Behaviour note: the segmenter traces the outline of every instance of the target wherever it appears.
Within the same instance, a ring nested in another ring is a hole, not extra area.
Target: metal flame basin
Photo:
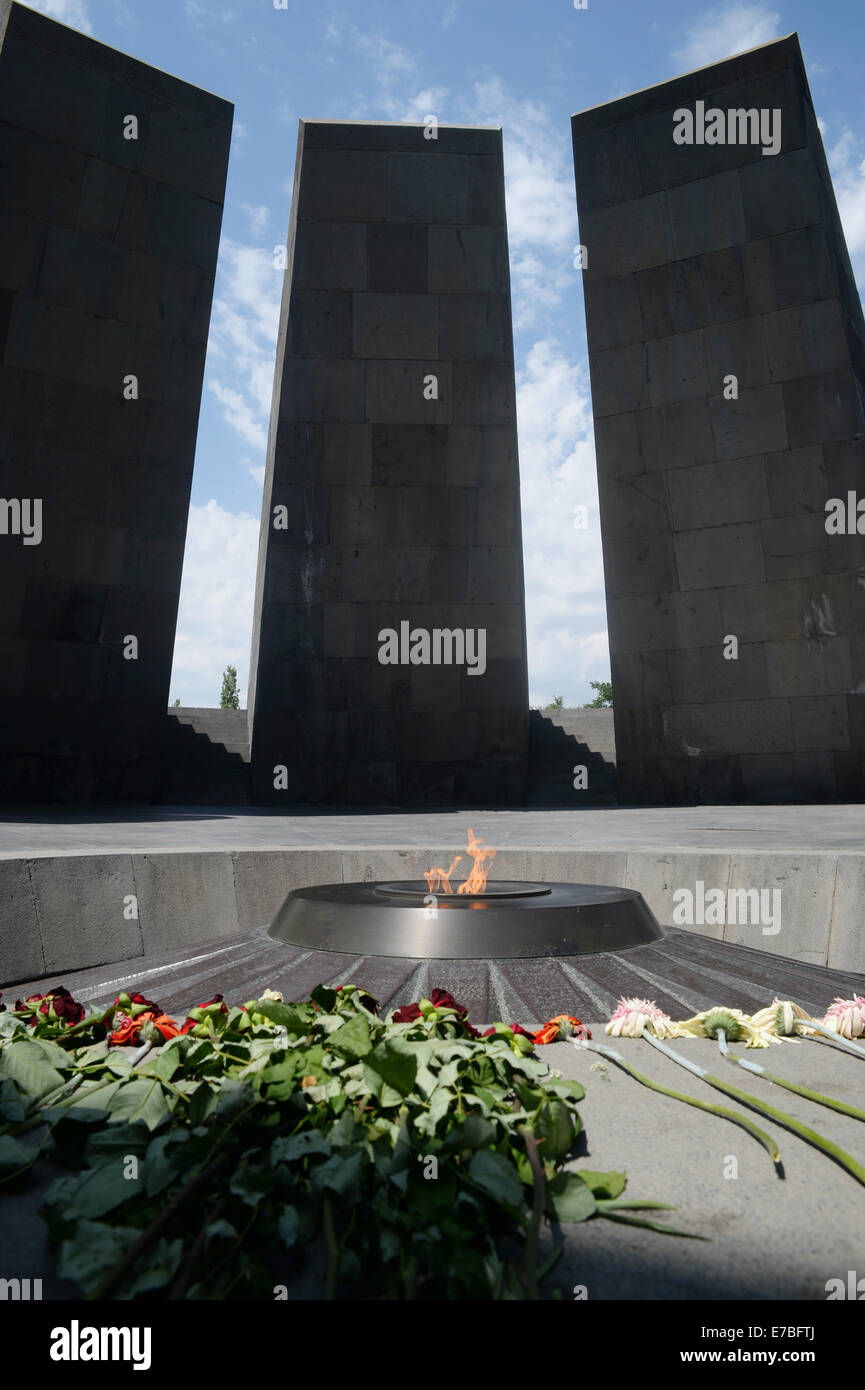
[[[627,949],[663,939],[664,932],[639,891],[587,884],[489,881],[483,894],[431,893],[425,880],[331,884],[291,890],[270,925],[269,936],[286,944],[337,953],[424,959],[503,959],[571,956]]]

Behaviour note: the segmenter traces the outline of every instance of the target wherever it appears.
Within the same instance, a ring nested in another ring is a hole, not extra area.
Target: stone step
[[[163,747],[162,803],[169,805],[249,805],[251,799],[248,731],[246,711],[176,707],[168,710]]]

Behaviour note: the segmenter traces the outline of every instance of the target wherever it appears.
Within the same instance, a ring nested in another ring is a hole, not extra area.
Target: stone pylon
[[[484,128],[304,121],[300,126],[260,535],[249,702],[255,800],[272,803],[515,803],[524,798],[528,700],[513,357],[501,131]]]

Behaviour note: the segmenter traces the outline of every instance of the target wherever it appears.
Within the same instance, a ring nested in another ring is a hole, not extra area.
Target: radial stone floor
[[[64,982],[81,1001],[110,1001],[122,986],[136,984],[171,1014],[219,992],[232,1002],[243,1002],[267,988],[278,989],[288,999],[304,999],[317,984],[359,983],[387,1010],[429,995],[434,987],[450,990],[476,1024],[501,1020],[536,1026],[556,1013],[567,1012],[587,1021],[608,1018],[620,996],[648,997],[677,1019],[719,1003],[753,1012],[777,996],[794,999],[810,1012],[823,1012],[836,994],[865,993],[865,978],[806,964],[677,929],[667,929],[664,940],[620,952],[528,960],[424,960],[332,953],[285,945],[269,938],[264,927],[240,936],[129,961],[46,978],[14,986],[16,997]]]

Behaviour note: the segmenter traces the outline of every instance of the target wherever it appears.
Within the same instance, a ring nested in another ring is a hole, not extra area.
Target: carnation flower
[[[535,1035],[533,1040],[536,1045],[545,1045],[561,1040],[565,1040],[575,1036],[579,1039],[591,1038],[591,1032],[577,1017],[564,1014],[560,1014],[547,1021]]]
[[[865,996],[854,995],[850,1000],[837,996],[824,1017],[823,1023],[829,1030],[849,1039],[865,1036]]]
[[[119,1011],[115,1012],[113,1030],[108,1037],[109,1045],[118,1046],[134,1045],[139,1042],[147,1041],[155,1043],[166,1041],[181,1034],[181,1030],[175,1020],[160,1012],[145,1010],[133,1017]]]

